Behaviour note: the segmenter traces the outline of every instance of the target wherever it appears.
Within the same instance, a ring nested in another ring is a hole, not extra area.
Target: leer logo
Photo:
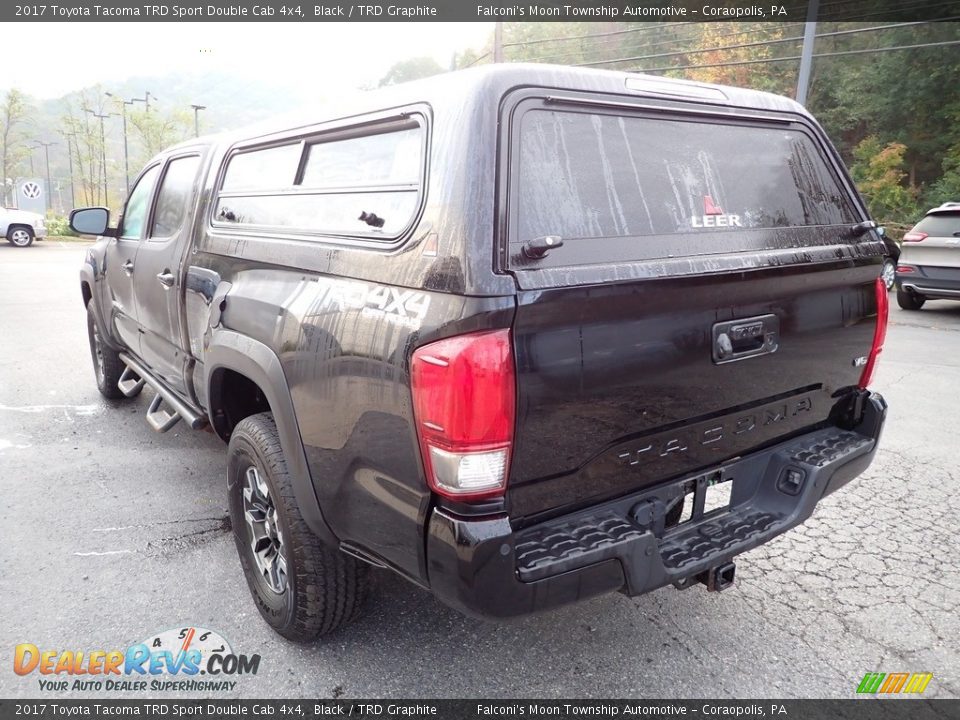
[[[856,690],[857,694],[922,694],[933,677],[932,673],[893,673],[869,672],[864,676]]]
[[[696,228],[735,227],[742,227],[741,219],[739,215],[731,214],[725,214],[719,204],[714,201],[711,195],[703,195],[704,207],[704,214],[699,217],[695,216],[691,217],[691,227]]]

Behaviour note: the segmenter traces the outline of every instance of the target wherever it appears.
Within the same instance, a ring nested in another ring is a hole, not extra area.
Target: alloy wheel
[[[251,550],[258,569],[268,587],[277,594],[283,593],[287,586],[287,566],[283,550],[283,536],[279,526],[278,515],[267,485],[256,466],[249,466],[244,474],[243,501],[245,519],[249,530]]]
[[[101,386],[105,384],[105,375],[103,351],[103,347],[96,324],[95,322],[93,325],[93,360],[98,383]]]
[[[28,231],[21,229],[15,229],[11,234],[10,239],[13,244],[19,247],[25,247],[30,244],[30,235]]]
[[[888,291],[893,288],[895,280],[895,273],[896,267],[892,262],[886,261],[883,266],[881,276]]]

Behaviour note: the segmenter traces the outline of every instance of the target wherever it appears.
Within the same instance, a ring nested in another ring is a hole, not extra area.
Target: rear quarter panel
[[[473,298],[276,267],[267,268],[237,259],[201,254],[194,257],[190,273],[215,277],[232,284],[220,320],[222,326],[265,344],[278,355],[293,402],[300,436],[324,519],[340,541],[364,549],[417,582],[426,583],[423,530],[431,498],[421,467],[409,383],[409,356],[416,346],[442,336],[481,329],[510,326],[513,314],[513,298]]]

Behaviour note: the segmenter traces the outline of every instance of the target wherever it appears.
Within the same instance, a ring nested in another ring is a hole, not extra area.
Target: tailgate
[[[568,105],[527,97],[512,114],[507,265],[520,286],[514,332],[518,395],[516,436],[507,496],[511,517],[531,519],[562,512],[717,465],[800,432],[828,424],[840,389],[856,385],[874,333],[874,286],[883,249],[876,235],[853,239],[849,229],[865,218],[857,200],[814,125],[794,119],[699,117],[579,102]],[[546,236],[559,237],[563,244],[536,261],[524,255],[524,243]]]

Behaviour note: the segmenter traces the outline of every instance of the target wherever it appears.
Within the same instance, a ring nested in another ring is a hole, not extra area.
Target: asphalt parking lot
[[[226,519],[224,446],[214,436],[179,426],[165,435],[154,434],[142,419],[151,392],[128,404],[110,404],[95,391],[77,275],[83,244],[44,242],[26,250],[0,244],[0,604],[6,616],[0,628],[0,697],[40,697],[36,676],[15,676],[11,661],[15,644],[29,642],[50,649],[120,649],[168,628],[197,625],[218,630],[238,651],[263,657],[258,675],[239,678],[234,695],[248,697],[850,697],[866,671],[934,673],[925,696],[960,697],[960,498],[956,457],[960,416],[960,303],[929,302],[920,313],[904,313],[893,303],[889,333],[875,388],[887,397],[891,411],[877,460],[862,478],[826,500],[808,524],[738,559],[737,587],[722,594],[666,589],[635,599],[617,595],[501,626],[466,619],[400,579],[382,573],[362,619],[314,646],[294,645],[275,635],[260,619],[244,582]]]

